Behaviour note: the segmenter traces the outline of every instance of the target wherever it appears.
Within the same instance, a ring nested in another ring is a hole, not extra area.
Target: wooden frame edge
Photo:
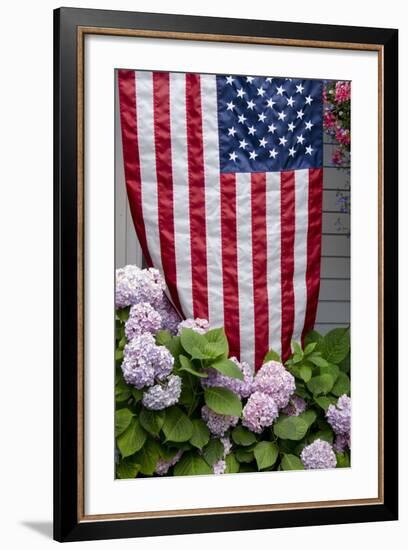
[[[383,166],[383,110],[384,46],[380,44],[364,44],[341,42],[331,42],[311,40],[290,39],[180,32],[112,28],[106,27],[77,26],[77,173],[78,194],[77,211],[78,220],[77,237],[78,256],[77,271],[78,299],[78,355],[78,384],[77,388],[78,408],[77,422],[78,434],[77,450],[78,470],[77,499],[77,519],[80,524],[96,521],[180,517],[273,511],[372,505],[384,505],[383,434],[384,425],[383,388],[384,368],[383,345],[383,242],[384,238],[383,227],[383,183],[384,179]],[[379,261],[379,284],[378,293],[379,313],[378,374],[379,396],[379,439],[378,443],[379,455],[378,483],[379,493],[377,498],[331,501],[323,501],[267,505],[256,505],[214,508],[185,509],[127,513],[89,515],[85,515],[84,484],[84,357],[83,351],[84,339],[84,162],[84,40],[86,34],[141,37],[151,38],[238,43],[260,44],[269,45],[374,51],[378,52],[378,133],[378,179],[379,201],[378,209]]]

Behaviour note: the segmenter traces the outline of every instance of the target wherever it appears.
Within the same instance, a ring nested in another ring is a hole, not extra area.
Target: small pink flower
[[[333,164],[337,165],[337,166],[342,164],[343,158],[343,157],[342,153],[340,149],[336,149],[333,154],[332,159]]]
[[[335,99],[336,103],[342,103],[350,99],[351,91],[351,84],[350,82],[338,81],[337,83],[336,81],[335,95]]]
[[[336,119],[332,112],[328,111],[327,110],[323,116],[323,125],[325,129],[330,129],[334,127],[336,120]]]

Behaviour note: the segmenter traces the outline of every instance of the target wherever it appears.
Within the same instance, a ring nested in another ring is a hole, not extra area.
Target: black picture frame
[[[398,340],[397,284],[398,212],[397,208],[398,146],[398,31],[394,29],[371,28],[159,14],[67,8],[59,8],[54,13],[54,317],[54,538],[59,541],[68,541],[255,529],[394,520],[398,519]],[[79,454],[78,449],[78,388],[82,382],[77,371],[79,339],[82,329],[78,322],[77,307],[81,292],[77,276],[80,262],[78,244],[78,163],[83,161],[78,157],[79,128],[77,119],[78,105],[78,30],[81,26],[117,29],[132,29],[226,36],[260,37],[311,42],[377,45],[381,47],[383,74],[382,83],[383,117],[382,162],[383,186],[383,229],[381,241],[384,267],[382,281],[383,309],[383,357],[387,359],[383,379],[383,412],[381,420],[383,432],[383,492],[381,502],[366,504],[238,513],[225,513],[117,520],[80,520],[78,493]]]

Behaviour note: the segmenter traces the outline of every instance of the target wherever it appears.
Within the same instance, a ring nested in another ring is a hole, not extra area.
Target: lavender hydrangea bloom
[[[351,398],[344,394],[338,400],[336,405],[331,404],[328,408],[326,415],[328,421],[337,435],[349,436],[351,427]]]
[[[350,439],[349,435],[345,435],[339,434],[341,435],[336,435],[335,441],[333,445],[334,450],[339,453],[343,453],[347,448],[350,448]]]
[[[264,428],[272,425],[273,421],[277,418],[279,414],[278,407],[273,397],[265,393],[256,390],[249,398],[243,410],[243,416],[242,425],[246,427],[253,432],[257,433],[261,433]]]
[[[336,457],[331,445],[327,442],[319,439],[316,439],[313,443],[305,447],[302,451],[300,457],[305,469],[322,469],[335,468],[337,463]]]
[[[146,332],[154,334],[161,328],[162,322],[161,316],[149,303],[143,302],[131,306],[128,319],[125,325],[125,334],[128,341],[136,336]]]
[[[157,463],[155,472],[159,475],[166,475],[171,467],[175,465],[180,459],[183,453],[183,451],[179,450],[175,455],[174,457],[169,460],[165,460],[160,458]]]
[[[179,315],[165,294],[164,293],[161,300],[155,307],[156,311],[160,314],[162,320],[161,329],[168,330],[171,334],[176,335],[181,319]]]
[[[279,409],[287,406],[290,398],[296,389],[294,377],[286,369],[282,364],[276,361],[269,361],[260,368],[255,377],[253,387],[253,391],[257,391],[265,393],[272,396]]]
[[[224,474],[226,469],[226,464],[225,460],[222,459],[218,461],[213,465],[213,473],[217,475]]]
[[[197,319],[191,319],[189,318],[179,323],[178,328],[178,334],[181,334],[182,329],[187,328],[191,329],[200,334],[203,334],[208,331],[210,327],[208,321],[205,319],[195,318]]]
[[[212,434],[220,437],[224,435],[227,430],[231,427],[235,426],[238,422],[239,418],[235,416],[223,415],[218,414],[214,412],[205,405],[201,408],[201,415],[203,419],[206,423],[209,429]]]
[[[144,333],[133,338],[124,348],[124,359],[121,366],[124,379],[128,384],[134,385],[137,389],[141,389],[146,386],[150,386],[154,384],[156,378],[160,380],[166,377],[172,371],[174,360],[170,352],[164,347],[156,345],[153,336],[149,333]]]
[[[202,382],[203,387],[222,387],[228,389],[243,398],[247,397],[252,393],[253,379],[253,371],[247,362],[240,363],[234,356],[229,359],[234,362],[240,369],[245,379],[241,380],[224,375],[215,369],[208,369],[208,377],[203,379]]]
[[[230,439],[226,436],[227,437],[221,437],[220,439],[224,447],[224,457],[228,455],[230,452],[232,448],[232,444]]]
[[[148,410],[161,410],[169,407],[177,403],[181,395],[182,381],[180,377],[176,375],[170,375],[165,382],[151,386],[144,393],[142,399],[142,403]]]
[[[281,411],[285,414],[289,416],[297,416],[302,413],[306,410],[306,402],[301,397],[294,395],[290,398],[288,405]]]
[[[156,304],[161,300],[165,287],[165,283],[158,270],[153,268],[145,269],[141,269],[134,265],[129,265],[116,270],[115,302],[117,308],[122,308],[142,302],[146,302],[152,305]]]

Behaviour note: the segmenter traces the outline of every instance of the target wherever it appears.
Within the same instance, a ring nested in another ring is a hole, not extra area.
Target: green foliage
[[[224,447],[222,442],[218,439],[211,439],[208,444],[204,447],[203,452],[203,456],[207,463],[212,466],[218,461],[223,458],[224,451]]]
[[[267,441],[261,441],[255,445],[254,450],[254,454],[255,458],[258,468],[258,470],[262,470],[274,465],[277,459],[279,453],[279,449],[276,443]]]
[[[192,419],[193,431],[192,435],[189,441],[195,448],[201,449],[207,444],[210,438],[210,434],[209,430],[207,426],[203,420],[198,418],[193,420]]]
[[[281,461],[280,466],[282,470],[302,470],[305,468],[304,467],[300,459],[296,456],[292,454],[284,454]]]
[[[120,461],[116,468],[116,474],[117,478],[122,479],[135,478],[140,470],[140,464],[137,463],[134,457],[128,457]]]
[[[163,426],[166,414],[165,411],[151,411],[147,409],[142,408],[139,414],[139,418],[141,426],[149,433],[154,436],[158,436]]]
[[[205,403],[210,409],[219,414],[235,416],[240,416],[242,411],[242,406],[241,401],[237,395],[227,389],[218,387],[205,388],[204,395]]]
[[[204,475],[212,473],[212,469],[202,457],[193,452],[185,454],[181,459],[174,467],[174,475],[178,476],[191,475]]]
[[[326,334],[322,342],[322,353],[324,358],[331,363],[337,364],[345,358],[349,352],[350,348],[350,338],[349,329],[337,328]]]
[[[123,408],[116,411],[115,418],[115,436],[117,437],[121,435],[128,427],[133,417],[133,413],[127,408]]]
[[[143,428],[141,427],[140,422],[137,418],[132,418],[128,426],[117,438],[117,444],[123,459],[133,454],[141,449],[145,443],[147,435]]]
[[[234,442],[238,445],[245,446],[249,446],[257,442],[255,434],[244,427],[240,425],[232,429],[232,438]]]
[[[225,460],[226,464],[226,473],[238,473],[240,469],[240,465],[235,456],[234,453],[231,453],[226,456]]]
[[[148,438],[143,446],[140,451],[135,454],[135,460],[140,466],[140,472],[147,476],[152,476],[156,468],[157,462],[160,456],[160,448],[158,443],[152,438]]]
[[[175,406],[167,409],[165,419],[162,428],[167,441],[182,442],[190,440],[193,434],[193,424],[186,414],[178,407]]]
[[[273,429],[276,436],[282,439],[287,439],[297,441],[301,440],[305,436],[309,426],[307,422],[303,419],[299,417],[282,415],[275,421]]]
[[[232,361],[228,359],[222,358],[210,364],[212,365],[210,366],[215,369],[219,372],[225,376],[232,378],[236,378],[242,380],[244,379],[243,374],[237,365]]]

